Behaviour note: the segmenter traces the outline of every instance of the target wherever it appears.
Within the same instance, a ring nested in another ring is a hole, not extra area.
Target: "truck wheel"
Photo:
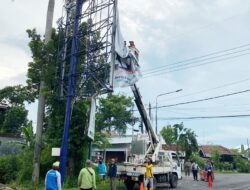
[[[170,187],[172,188],[176,188],[177,186],[178,179],[176,175],[172,174],[170,180]]]
[[[124,183],[126,187],[127,190],[133,190],[135,183],[136,182],[132,181],[129,177],[128,179],[124,181]]]

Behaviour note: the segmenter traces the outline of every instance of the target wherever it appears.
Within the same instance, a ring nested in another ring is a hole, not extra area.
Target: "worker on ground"
[[[85,168],[82,169],[79,174],[78,179],[78,186],[80,189],[81,190],[95,190],[96,188],[96,183],[95,172],[92,168],[92,163],[89,159],[88,161],[87,159]]]
[[[198,164],[194,161],[191,166],[191,168],[193,176],[194,181],[198,181],[198,172],[199,168]]]
[[[208,186],[210,188],[212,188],[213,182],[213,168],[212,164],[210,160],[208,160],[205,166],[205,171],[207,172],[207,176]]]
[[[106,167],[105,163],[101,157],[98,162],[98,172],[99,178],[102,184],[104,184],[105,180],[106,171]]]
[[[187,160],[184,164],[185,177],[186,176],[190,176],[191,164],[190,160]]]
[[[149,158],[145,158],[144,167],[145,165],[146,171],[144,181],[144,190],[148,190],[148,186],[149,188],[149,190],[153,190],[153,175],[152,171],[153,165],[150,159]]]
[[[113,158],[112,157],[111,162],[109,165],[108,175],[110,179],[110,182],[111,190],[116,190],[116,179],[117,171],[117,167],[115,163],[115,159]]]
[[[61,162],[57,161],[53,163],[52,168],[52,169],[47,172],[45,179],[45,190],[60,190],[62,189],[61,184],[61,176],[59,172],[58,173],[60,163]]]

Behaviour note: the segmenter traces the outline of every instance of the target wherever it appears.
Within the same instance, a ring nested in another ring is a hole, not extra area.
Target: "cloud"
[[[12,82],[16,84],[17,83],[20,78],[20,83],[22,83],[23,82],[27,71],[27,64],[31,59],[29,55],[24,51],[18,47],[12,45],[1,43],[0,46],[0,64],[1,62],[0,76],[1,86],[7,85],[11,85]]]
[[[206,131],[205,138],[204,140],[202,136],[198,137],[199,142],[203,144],[205,143],[205,144],[209,142],[214,144],[218,144],[227,145],[232,148],[237,146],[241,144],[245,144],[250,133],[250,129],[247,125],[243,126],[239,124],[238,126],[236,125],[233,126],[229,124],[230,125],[218,126],[214,127],[209,130],[208,128]],[[213,131],[214,129],[214,132],[210,132],[208,131]]]

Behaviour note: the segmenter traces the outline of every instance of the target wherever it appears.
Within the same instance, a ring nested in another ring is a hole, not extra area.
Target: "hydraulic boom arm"
[[[145,156],[150,157],[151,157],[152,160],[154,163],[157,158],[159,147],[160,145],[158,137],[154,131],[152,127],[151,123],[148,117],[146,110],[142,101],[142,99],[139,90],[136,85],[135,83],[131,88],[133,92],[135,98],[135,102],[136,104],[143,121],[144,124],[147,132],[149,136],[150,141],[150,145],[147,151]]]

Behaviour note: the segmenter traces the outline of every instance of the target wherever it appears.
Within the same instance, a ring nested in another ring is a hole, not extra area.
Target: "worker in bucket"
[[[61,183],[61,176],[59,172],[58,173],[60,163],[61,162],[57,161],[53,163],[52,167],[53,168],[49,170],[46,175],[45,180],[45,190],[62,190]]]
[[[145,165],[146,171],[144,181],[144,190],[148,190],[148,186],[149,188],[149,190],[153,190],[153,175],[152,171],[153,165],[150,159],[149,158],[145,158],[144,167]]]

